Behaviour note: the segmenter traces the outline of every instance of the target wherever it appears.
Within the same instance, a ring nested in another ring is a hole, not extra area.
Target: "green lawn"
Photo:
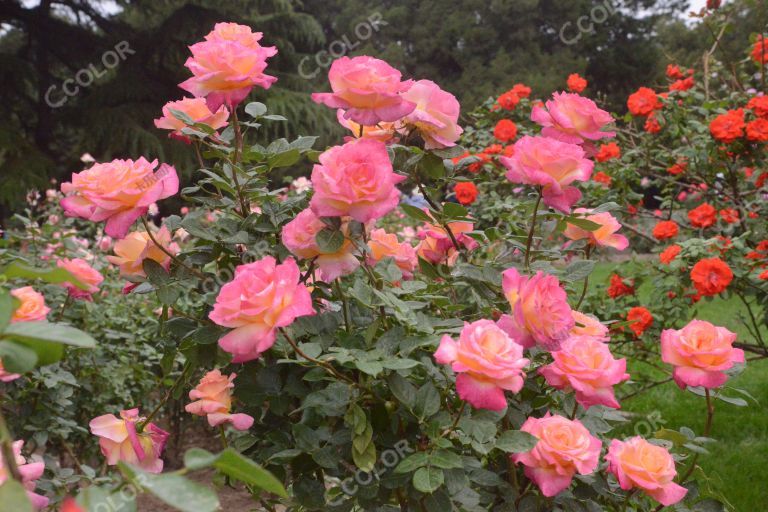
[[[728,386],[745,390],[758,400],[759,404],[750,403],[748,407],[739,407],[717,400],[715,404],[714,424],[710,436],[718,441],[708,445],[709,454],[699,456],[699,463],[711,479],[713,486],[723,493],[738,512],[765,510],[768,505],[768,465],[765,460],[768,453],[768,417],[765,407],[768,402],[768,360],[750,362],[743,373],[730,381]],[[705,403],[703,398],[681,390],[672,382],[651,390],[622,404],[623,409],[647,415],[657,412],[655,417],[660,417],[664,427],[677,430],[682,426],[687,426],[699,435],[703,432],[705,417]],[[743,306],[736,297],[731,300],[716,300],[700,305],[698,318],[722,325],[737,333],[741,339],[747,339],[751,336],[739,321],[738,314]],[[599,264],[591,279],[594,288],[604,288],[613,269],[626,264],[606,264]],[[638,292],[641,304],[649,291],[642,288]],[[730,395],[741,396],[732,391]]]

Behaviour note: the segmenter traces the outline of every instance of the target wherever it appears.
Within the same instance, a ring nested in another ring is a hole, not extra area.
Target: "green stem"
[[[17,466],[13,449],[13,439],[8,428],[4,417],[2,413],[2,408],[0,408],[0,449],[4,463],[8,469],[8,472],[13,479],[19,482],[22,482],[22,477]]]
[[[450,226],[445,222],[441,220],[440,223],[441,227],[446,231],[454,247],[465,262],[469,259],[458,242]],[[433,201],[427,193],[423,185],[420,181],[417,181],[417,186],[420,192],[432,209],[438,212],[442,212],[442,208]]]
[[[226,437],[226,433],[223,425],[219,425],[219,431],[221,442],[222,440],[223,449],[227,449],[229,445]]]
[[[574,309],[579,310],[586,295],[589,283],[589,274],[584,277],[583,288],[580,297],[577,304]],[[585,259],[588,261],[590,258],[592,246],[588,243],[585,254]]]
[[[340,373],[329,363],[319,360],[308,355],[301,350],[296,343],[283,328],[279,328],[279,331],[284,337],[298,355],[306,360],[315,364],[323,368],[332,375],[338,378],[346,381],[351,384],[359,387],[360,385],[356,381],[345,375]]]
[[[342,308],[346,332],[350,334],[351,330],[350,315],[349,308],[346,297],[342,289],[340,279],[337,279],[335,282],[337,292],[341,300],[342,304]]]
[[[183,368],[182,372],[168,391],[161,401],[146,418],[137,424],[137,432],[142,432],[143,430],[152,420],[173,395],[174,392],[185,378],[192,366],[188,361]]]
[[[714,407],[709,389],[705,387],[705,394],[707,411],[707,415],[703,435],[703,437],[708,437],[710,433],[713,421]],[[695,453],[688,469],[684,475],[680,480],[681,484],[685,483],[694,471],[699,454]]]
[[[250,211],[247,200],[244,195],[239,182],[237,166],[242,152],[243,137],[239,125],[236,108],[232,108],[232,117],[231,117],[233,129],[235,136],[235,145],[232,163],[232,174],[233,180],[237,193],[241,208],[241,217],[246,218]]]
[[[538,191],[538,196],[534,207],[531,224],[527,238],[525,260],[525,266],[526,270],[530,270],[530,261],[531,247],[534,236],[537,217],[539,206],[542,199],[543,193],[543,188],[539,186]]]
[[[161,251],[172,259],[175,263],[191,272],[198,277],[205,278],[205,275],[201,272],[187,265],[173,254],[166,248],[156,240],[148,223],[146,217],[142,216],[141,218],[144,227],[150,239]]]

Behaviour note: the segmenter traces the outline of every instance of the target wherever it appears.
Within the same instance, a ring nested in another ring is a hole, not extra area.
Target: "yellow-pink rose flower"
[[[149,206],[157,200],[166,198],[178,192],[179,182],[175,168],[163,163],[155,173],[158,161],[149,162],[142,157],[137,160],[125,160],[117,159],[107,163],[98,163],[79,173],[73,174],[71,182],[62,183],[61,189],[67,196],[60,203],[69,217],[78,217],[97,222],[106,221],[105,232],[111,237],[120,239],[125,236],[136,219],[148,212]]]
[[[724,372],[737,363],[745,363],[744,350],[732,347],[738,336],[724,327],[716,326],[707,321],[693,320],[680,330],[666,329],[661,333],[661,352],[663,361],[674,366],[673,375],[675,382],[683,389],[687,386],[700,386],[711,388],[722,386],[729,376]]]
[[[144,261],[148,259],[156,262],[167,270],[170,266],[171,257],[154,243],[146,231],[134,231],[121,240],[116,242],[113,249],[115,256],[107,256],[108,261],[119,267],[120,275],[127,278],[146,277],[143,267]],[[163,226],[157,232],[153,233],[155,240],[170,253],[177,254],[179,250],[178,245],[172,241],[171,236],[167,228]]]
[[[27,497],[35,510],[41,510],[48,506],[49,499],[41,495],[34,492],[36,485],[36,481],[42,476],[45,469],[45,462],[28,462],[21,453],[24,441],[19,440],[13,442],[11,447],[17,468],[21,477],[21,483],[25,490]],[[0,485],[7,481],[10,476],[6,463],[0,451]],[[11,511],[5,507],[8,505],[4,503],[0,505],[3,510]]]
[[[229,112],[225,106],[220,106],[216,112],[212,112],[209,108],[205,100],[201,98],[185,98],[181,100],[168,102],[162,109],[163,116],[154,120],[156,128],[172,130],[172,135],[183,140],[188,141],[188,137],[181,132],[187,125],[175,116],[171,111],[178,111],[187,115],[196,123],[204,124],[215,130],[226,126],[228,122]]]
[[[184,406],[187,412],[200,416],[206,416],[210,426],[218,426],[230,422],[236,430],[247,430],[253,425],[254,418],[246,414],[239,413],[231,415],[233,382],[236,377],[235,372],[228,376],[222,374],[217,368],[207,373],[200,382],[189,394],[189,398],[194,401]]]
[[[92,300],[92,294],[97,292],[104,279],[100,272],[89,265],[84,259],[78,258],[70,259],[62,258],[57,261],[57,266],[63,268],[69,272],[82,284],[86,286],[85,290],[68,281],[61,284],[68,290],[69,294],[72,298],[81,298],[87,300]]]
[[[375,229],[371,231],[368,242],[369,251],[368,256],[369,264],[374,265],[385,258],[392,258],[402,273],[404,279],[411,279],[418,262],[415,249],[408,242],[400,242],[396,234],[392,233],[388,233],[383,229]]]
[[[191,93],[196,97],[205,97],[210,109],[217,110],[223,103],[232,108],[245,99],[255,85],[267,89],[278,79],[264,73],[267,66],[267,59],[277,54],[277,48],[261,46],[260,41],[264,35],[260,32],[252,32],[250,27],[233,23],[217,23],[212,32],[205,36],[205,41],[199,42],[189,47],[192,54],[184,64],[192,72],[193,77],[178,85],[183,89]]]
[[[405,99],[416,104],[416,108],[402,120],[405,126],[402,131],[410,130],[413,126],[424,140],[426,149],[435,149],[455,146],[463,130],[458,124],[460,105],[455,96],[443,90],[434,82],[427,80],[419,80],[410,87],[403,95]]]
[[[14,311],[11,318],[11,323],[20,322],[40,321],[45,320],[47,315],[50,311],[50,308],[46,306],[44,296],[35,290],[31,286],[27,286],[11,290],[10,295],[20,301],[19,305]]]
[[[593,473],[598,466],[601,447],[601,441],[591,434],[579,420],[572,420],[548,413],[542,418],[529,417],[523,424],[520,430],[529,433],[538,439],[537,444],[530,451],[511,455],[513,462],[524,464],[526,476],[538,485],[543,495],[549,497],[557,495],[568,487],[576,473],[584,475]]]
[[[107,459],[107,465],[115,465],[120,461],[135,465],[150,473],[161,473],[164,465],[161,455],[170,434],[151,423],[145,425],[141,433],[137,431],[137,424],[145,419],[140,417],[138,408],[128,410],[121,411],[119,418],[111,414],[102,415],[94,419],[88,424],[92,434],[100,438],[99,442],[102,453]]]
[[[581,208],[577,208],[572,212],[581,218],[599,225],[598,229],[591,231],[578,226],[576,224],[568,223],[563,233],[568,239],[577,240],[585,239],[591,244],[598,246],[611,247],[619,251],[626,249],[630,243],[627,238],[617,232],[622,226],[617,219],[608,212],[604,212],[592,214],[590,209]]]
[[[669,506],[683,499],[688,490],[673,481],[676,475],[675,463],[670,453],[664,448],[650,443],[641,437],[637,436],[624,441],[612,440],[606,458],[609,464],[608,471],[616,476],[622,489],[627,490],[638,488],[663,505]]]
[[[589,336],[599,341],[606,342],[609,340],[609,330],[607,326],[603,324],[600,320],[592,316],[573,310],[572,315],[574,319],[574,325],[570,331],[570,336]]]

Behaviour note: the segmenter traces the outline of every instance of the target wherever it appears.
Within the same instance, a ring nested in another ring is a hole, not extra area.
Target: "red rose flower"
[[[768,141],[768,119],[759,118],[749,122],[746,127],[746,131],[748,140],[758,142],[764,142]]]
[[[681,251],[681,247],[677,245],[671,245],[664,250],[660,253],[659,258],[660,262],[664,264],[669,264],[679,255]]]
[[[756,179],[755,184],[756,188],[762,188],[768,179],[768,171],[761,173],[761,175]]]
[[[768,63],[768,38],[762,35],[759,35],[753,47],[751,55],[753,60],[758,64],[764,64]]]
[[[644,130],[648,133],[652,134],[657,133],[661,130],[661,126],[656,116],[654,115],[649,115],[646,120],[644,126]]]
[[[638,306],[630,309],[627,314],[627,319],[630,323],[629,326],[638,338],[653,324],[653,318],[649,310],[642,306]]]
[[[460,182],[456,184],[456,185],[454,190],[458,201],[463,205],[469,205],[475,202],[478,194],[478,190],[474,183],[470,182]]]
[[[517,128],[516,124],[512,121],[507,119],[501,119],[496,125],[493,132],[495,138],[503,142],[507,142],[511,141],[516,138],[517,134]]]
[[[690,276],[693,283],[699,294],[703,296],[714,296],[725,290],[731,282],[733,278],[733,274],[730,268],[724,261],[716,257],[714,258],[702,259],[693,266]]]
[[[758,278],[762,280],[768,280],[768,270],[766,270],[759,274]]]
[[[634,286],[634,281],[627,285],[620,275],[613,273],[610,278],[610,283],[607,292],[608,296],[615,299],[624,296],[629,296],[634,295],[635,291]]]
[[[659,99],[657,94],[652,89],[645,87],[640,87],[637,91],[629,96],[627,103],[628,108],[631,114],[635,116],[646,116],[663,107],[663,103]]]
[[[664,240],[673,238],[678,235],[679,231],[679,226],[673,221],[669,220],[667,221],[661,221],[657,223],[653,229],[652,233],[653,237],[659,240]]]
[[[605,173],[601,171],[595,174],[592,178],[594,181],[602,184],[609,187],[611,185],[612,179],[610,176]]]
[[[693,75],[686,78],[674,82],[669,86],[670,91],[686,91],[694,87],[695,83]]]
[[[713,225],[716,221],[716,209],[711,205],[707,203],[704,203],[688,212],[688,217],[693,227],[705,228]]]
[[[718,140],[727,143],[733,142],[744,135],[745,124],[743,108],[742,109],[731,110],[724,114],[717,116],[710,124],[710,131],[713,137]]]
[[[681,70],[679,66],[674,64],[668,64],[666,70],[666,75],[671,79],[681,79],[685,77]]]
[[[730,224],[733,223],[738,223],[740,219],[739,218],[739,214],[738,210],[731,208],[722,209],[718,212],[723,221]]]
[[[517,94],[512,91],[507,91],[497,98],[497,102],[503,109],[508,110],[512,110],[516,107],[520,100],[520,98]]]
[[[515,93],[519,98],[528,98],[531,93],[531,88],[521,83],[517,83],[519,84],[515,84],[511,90],[511,92]]]
[[[570,92],[581,93],[586,88],[588,84],[587,80],[583,78],[577,73],[572,73],[574,74],[570,74],[567,80],[567,86]]]
[[[674,175],[682,174],[687,168],[688,164],[686,160],[682,159],[667,169],[667,173]]]
[[[595,160],[599,162],[604,162],[616,158],[620,158],[621,154],[620,148],[616,142],[612,142],[601,145],[598,152],[595,156]]]
[[[768,96],[758,96],[750,99],[747,105],[747,108],[752,110],[757,117],[764,118],[768,118]]]

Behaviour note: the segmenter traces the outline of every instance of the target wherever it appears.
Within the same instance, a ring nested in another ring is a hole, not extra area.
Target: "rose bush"
[[[207,103],[190,98],[169,102],[157,124],[194,150],[199,164],[181,197],[191,204],[178,215],[154,216],[154,202],[178,193],[180,175],[173,167],[144,159],[96,163],[62,184],[64,220],[54,210],[59,193],[28,214],[1,254],[0,347],[5,415],[0,415],[0,498],[20,510],[45,507],[38,490],[56,506],[71,494],[64,508],[94,511],[107,502],[133,507],[136,494],[146,491],[177,510],[215,511],[220,507],[215,490],[188,475],[212,468],[226,485],[241,482],[260,510],[655,510],[674,505],[681,511],[722,505],[695,469],[712,425],[715,399],[734,402],[722,386],[745,363],[744,351],[768,356],[753,313],[754,340],[737,340],[728,329],[690,318],[692,302],[723,293],[737,293],[749,307],[765,311],[766,228],[764,148],[759,125],[739,129],[761,117],[756,94],[693,78],[662,95],[645,87],[628,99],[629,113],[621,123],[581,93],[588,85],[578,75],[543,104],[522,83],[469,114],[470,123],[459,128],[459,102],[425,77],[406,79],[386,62],[370,57],[342,57],[329,70],[330,91],[312,97],[332,109],[351,134],[330,149],[314,150],[314,136],[259,144],[250,139],[264,124],[283,121],[262,103],[244,101],[255,86],[267,89],[276,79],[264,72],[278,49],[261,45],[262,34],[234,23],[218,24],[185,62],[193,76],[180,86]],[[77,431],[50,445],[25,397],[39,397],[47,374],[87,364],[86,347],[102,357],[130,357],[148,373],[134,392],[119,397],[107,383],[71,428]],[[696,437],[666,428],[651,439],[622,436],[621,398],[649,385],[627,360],[666,364],[680,386],[701,395],[708,427]],[[629,248],[666,254],[638,275],[613,275],[607,297],[587,293],[596,258]],[[164,460],[168,447],[187,435],[179,425],[194,425],[222,442],[217,454],[195,445],[170,467]],[[313,164],[310,182],[280,189],[269,188],[272,174],[305,161]],[[34,457],[44,457],[53,476],[35,492],[40,466],[19,454],[18,438],[36,430]],[[103,315],[135,307],[121,328],[132,333],[129,352]],[[654,282],[654,304],[637,304],[635,290],[644,279]],[[78,240],[76,225],[100,241],[91,249]],[[743,86],[754,79],[745,72],[733,79]],[[71,463],[78,471],[65,472],[57,464]],[[97,229],[116,239],[103,244]]]

